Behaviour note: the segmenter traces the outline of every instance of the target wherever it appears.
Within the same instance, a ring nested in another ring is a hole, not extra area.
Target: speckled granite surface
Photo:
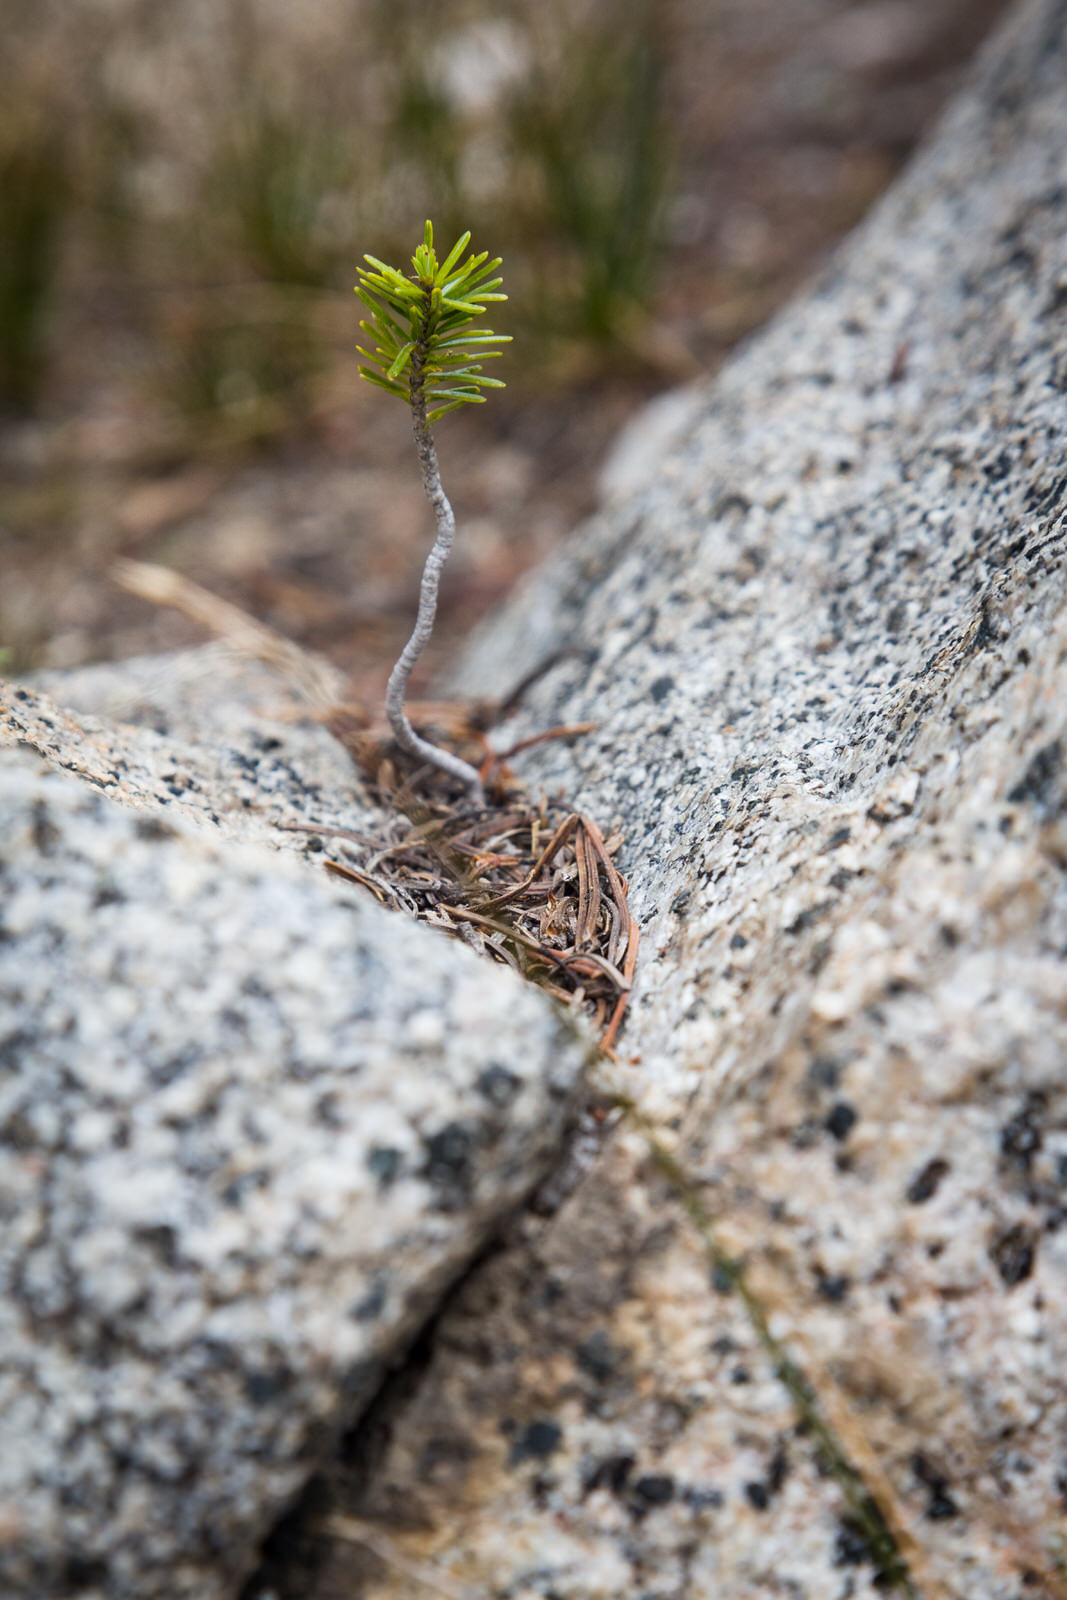
[[[5,685],[0,739],[37,751],[45,760],[118,800],[172,819],[209,824],[227,838],[257,840],[279,848],[308,849],[306,836],[285,835],[278,823],[314,821],[327,825],[355,825],[373,820],[349,758],[275,673],[258,664],[238,660],[223,646],[211,645],[186,652],[37,675],[33,682]]]
[[[0,1592],[5,1599],[208,1600],[235,1592],[263,1533],[454,1277],[551,1163],[586,1050],[547,999],[515,977],[315,871],[273,826],[282,820],[359,821],[347,760],[318,728],[273,720],[255,708],[271,687],[265,674],[233,672],[213,653],[77,674],[68,697],[103,710],[120,695],[139,728],[66,712],[28,687],[0,685]]]
[[[594,522],[570,554],[535,581],[470,655],[467,686],[516,675],[562,646],[572,649],[532,692],[515,736],[563,721],[598,720],[590,739],[531,751],[523,769],[531,783],[563,788],[594,815],[623,817],[633,904],[645,926],[639,990],[624,1045],[623,1076],[685,1160],[779,1334],[883,1468],[918,1591],[928,1600],[1007,1600],[1067,1593],[1067,608],[1067,4],[1032,0],[1015,14],[925,153],[816,286],[723,372],[644,488]],[[358,1494],[336,1480],[337,1501],[475,1595],[522,1600],[874,1600],[878,1574],[834,1484],[823,1475],[735,1295],[723,1292],[636,1133],[622,1131],[553,1219],[525,1221],[507,1250],[469,1279],[445,1318],[422,1384],[394,1399],[388,1429],[349,1444],[366,1477]],[[341,1548],[323,1550],[320,1595],[408,1596],[407,1579]]]

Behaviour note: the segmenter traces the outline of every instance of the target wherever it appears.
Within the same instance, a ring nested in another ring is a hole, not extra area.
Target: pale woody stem
[[[415,441],[426,494],[433,509],[436,526],[436,537],[425,563],[421,581],[417,619],[412,633],[390,675],[386,696],[387,718],[397,741],[406,751],[462,781],[474,803],[484,804],[484,793],[480,775],[474,767],[459,757],[434,745],[416,733],[403,709],[408,679],[432,633],[436,614],[440,576],[452,549],[455,532],[454,512],[442,487],[434,444],[427,419],[425,398],[417,389],[417,368],[413,375],[411,400]]]

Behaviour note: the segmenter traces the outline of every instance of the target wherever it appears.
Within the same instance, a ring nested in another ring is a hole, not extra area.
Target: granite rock
[[[1011,15],[924,152],[808,293],[669,420],[674,442],[652,476],[638,459],[629,498],[609,504],[565,555],[536,577],[472,650],[461,681],[473,689],[550,661],[513,732],[593,719],[598,731],[575,745],[542,744],[522,759],[525,778],[624,826],[632,904],[643,925],[643,959],[618,1075],[684,1161],[731,1254],[891,1517],[918,1594],[972,1600],[1067,1594],[1067,1079],[1067,97],[1067,3],[1031,0]],[[553,1217],[524,1219],[505,1250],[468,1279],[444,1317],[423,1379],[394,1396],[389,1427],[348,1441],[363,1488],[332,1484],[338,1505],[471,1594],[523,1600],[857,1599],[883,1593],[882,1575],[835,1482],[825,1475],[729,1278],[715,1273],[639,1131],[624,1124]],[[372,1563],[346,1585],[340,1548],[316,1592],[397,1600],[411,1592],[398,1567]]]
[[[218,1600],[237,1591],[262,1535],[296,1493],[344,1421],[357,1413],[450,1283],[544,1172],[559,1143],[587,1048],[545,996],[456,943],[385,910],[300,857],[306,836],[279,832],[281,821],[367,822],[345,755],[314,724],[278,720],[283,696],[264,673],[228,669],[216,651],[154,663],[128,663],[71,676],[65,698],[141,719],[125,726],[62,708],[31,686],[0,687],[0,1594],[7,1599]]]

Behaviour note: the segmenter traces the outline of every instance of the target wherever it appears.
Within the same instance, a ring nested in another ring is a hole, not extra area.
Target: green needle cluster
[[[368,254],[368,268],[359,268],[356,291],[371,315],[359,325],[373,343],[373,349],[358,348],[373,365],[359,367],[362,377],[411,404],[431,422],[466,403],[484,403],[483,388],[503,388],[503,382],[483,375],[481,363],[503,353],[492,346],[511,341],[509,337],[469,327],[484,312],[488,303],[508,299],[499,289],[502,279],[495,275],[502,259],[489,259],[486,250],[460,263],[471,237],[467,231],[439,264],[434,247],[432,223],[426,221],[424,239],[412,258],[414,273],[408,276]]]

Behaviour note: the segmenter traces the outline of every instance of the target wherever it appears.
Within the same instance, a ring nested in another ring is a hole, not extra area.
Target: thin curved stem
[[[479,772],[469,763],[416,734],[403,706],[409,677],[431,635],[436,615],[440,575],[454,545],[455,515],[441,483],[435,448],[426,414],[426,404],[421,385],[422,352],[417,350],[412,358],[411,397],[414,436],[425,491],[434,513],[437,535],[425,562],[421,580],[417,618],[411,635],[389,677],[386,696],[386,714],[394,736],[403,749],[462,781],[474,803],[484,804],[484,791]]]

